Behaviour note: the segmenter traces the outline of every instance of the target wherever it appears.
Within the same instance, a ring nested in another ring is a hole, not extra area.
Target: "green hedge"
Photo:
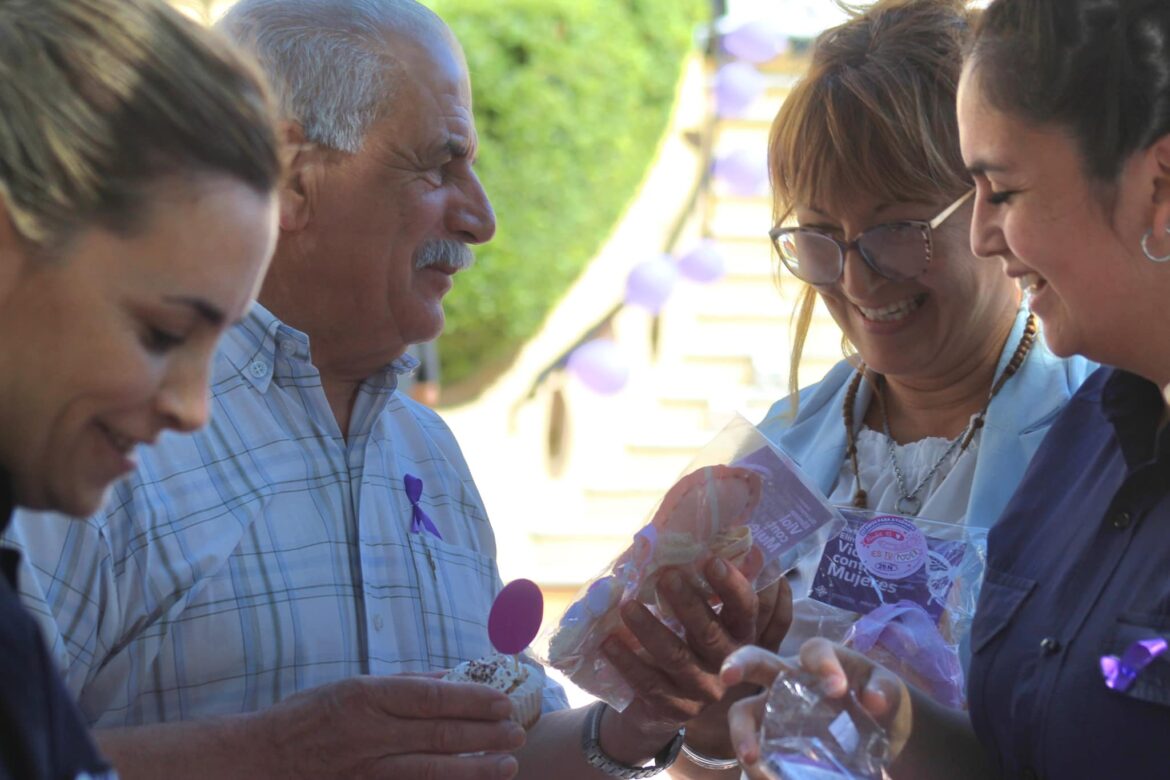
[[[656,153],[671,110],[684,58],[691,48],[694,28],[706,19],[707,0],[426,0],[450,25],[464,46],[472,79],[480,150],[477,168],[496,210],[499,227],[494,241],[476,251],[480,263],[472,272],[460,275],[446,303],[447,327],[440,343],[444,382],[450,385],[500,368],[533,333],[604,241],[636,191]]]

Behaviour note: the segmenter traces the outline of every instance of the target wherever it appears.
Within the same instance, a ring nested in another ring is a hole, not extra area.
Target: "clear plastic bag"
[[[819,605],[797,603],[795,611],[808,623],[803,613],[811,613],[818,627],[813,633],[854,648],[892,671],[942,704],[959,709],[965,705],[965,684],[960,648],[970,631],[986,561],[986,530],[925,519],[841,508],[847,525],[826,544],[808,596]]]
[[[804,556],[819,554],[828,539],[840,531],[846,522],[789,460],[746,420],[737,417],[706,446],[657,506],[649,522],[634,534],[630,546],[585,587],[549,634],[549,664],[566,674],[573,682],[621,711],[632,701],[633,691],[600,651],[600,645],[609,635],[616,635],[638,653],[640,645],[621,620],[619,609],[628,601],[640,601],[669,626],[682,633],[667,604],[658,602],[657,580],[667,567],[678,570],[716,601],[701,572],[708,561],[717,556],[740,570],[759,591],[771,584]]]
[[[817,678],[803,670],[789,669],[781,672],[772,685],[761,730],[761,764],[767,774],[777,780],[875,780],[888,777],[885,770],[891,760],[890,745],[886,730],[864,711],[852,690],[842,698],[828,699],[821,691]]]

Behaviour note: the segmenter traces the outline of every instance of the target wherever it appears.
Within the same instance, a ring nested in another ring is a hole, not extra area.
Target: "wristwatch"
[[[653,777],[673,765],[682,747],[685,729],[680,729],[673,739],[655,756],[653,765],[640,767],[630,766],[617,761],[606,754],[600,746],[600,735],[601,719],[607,705],[600,701],[591,706],[587,715],[582,735],[582,749],[587,763],[592,767],[601,771],[610,776],[630,780]]]

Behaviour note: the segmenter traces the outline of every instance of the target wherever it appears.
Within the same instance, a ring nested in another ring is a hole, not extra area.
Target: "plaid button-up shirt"
[[[212,370],[212,423],[194,436],[166,434],[155,448],[141,448],[139,470],[116,487],[104,513],[84,521],[37,513],[19,513],[5,539],[25,552],[21,594],[46,631],[48,642],[89,724],[104,727],[160,722],[261,709],[297,691],[358,674],[385,674],[440,670],[491,652],[485,622],[499,584],[492,527],[452,431],[433,412],[395,393],[397,375],[414,367],[408,356],[363,382],[356,400],[348,439],[342,437],[310,358],[308,338],[257,305],[225,338]],[[408,472],[423,480],[420,504],[442,536],[411,530],[412,511],[403,483]],[[545,709],[567,706],[562,690],[548,683]]]

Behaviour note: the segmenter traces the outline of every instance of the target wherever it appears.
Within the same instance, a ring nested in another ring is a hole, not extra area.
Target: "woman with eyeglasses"
[[[279,160],[274,108],[256,70],[217,37],[184,18],[160,0],[3,0],[0,4],[0,532],[16,505],[86,516],[97,510],[111,482],[135,468],[135,450],[168,430],[191,431],[207,422],[208,365],[222,331],[245,313],[259,286],[275,242]],[[32,616],[25,612],[16,595],[17,552],[0,551],[0,779],[113,778],[88,736],[83,721],[58,676]],[[70,592],[61,598],[88,598],[87,592]],[[80,553],[66,550],[62,561]]]
[[[955,92],[971,17],[962,0],[884,0],[823,35],[816,42],[810,68],[782,105],[771,130],[769,159],[777,226],[769,233],[785,269],[807,285],[798,306],[791,375],[793,395],[775,405],[760,426],[836,504],[988,527],[997,519],[1051,421],[1091,369],[1087,361],[1056,359],[1038,336],[1035,318],[1020,306],[1020,289],[997,265],[974,258],[968,243],[974,185],[960,155],[955,114]],[[834,367],[821,382],[796,392],[800,356],[816,300],[825,304],[854,354]],[[792,583],[796,596],[807,591],[813,560]]]
[[[1106,364],[1086,381],[1055,420],[1026,475],[989,536],[987,570],[973,627],[968,714],[937,707],[880,666],[821,640],[806,643],[800,661],[837,697],[851,690],[890,732],[897,755],[893,777],[1131,778],[1167,776],[1170,724],[1170,412],[1164,392],[1170,382],[1170,33],[1170,5],[1163,0],[994,0],[980,20],[959,84],[958,111],[962,155],[977,184],[970,239],[976,252],[1029,287],[1032,305],[1056,354],[1081,354]],[[762,704],[758,699],[735,709],[732,735],[751,778],[759,778],[757,733]],[[730,660],[723,680],[769,684],[780,666],[777,657],[750,647]]]

